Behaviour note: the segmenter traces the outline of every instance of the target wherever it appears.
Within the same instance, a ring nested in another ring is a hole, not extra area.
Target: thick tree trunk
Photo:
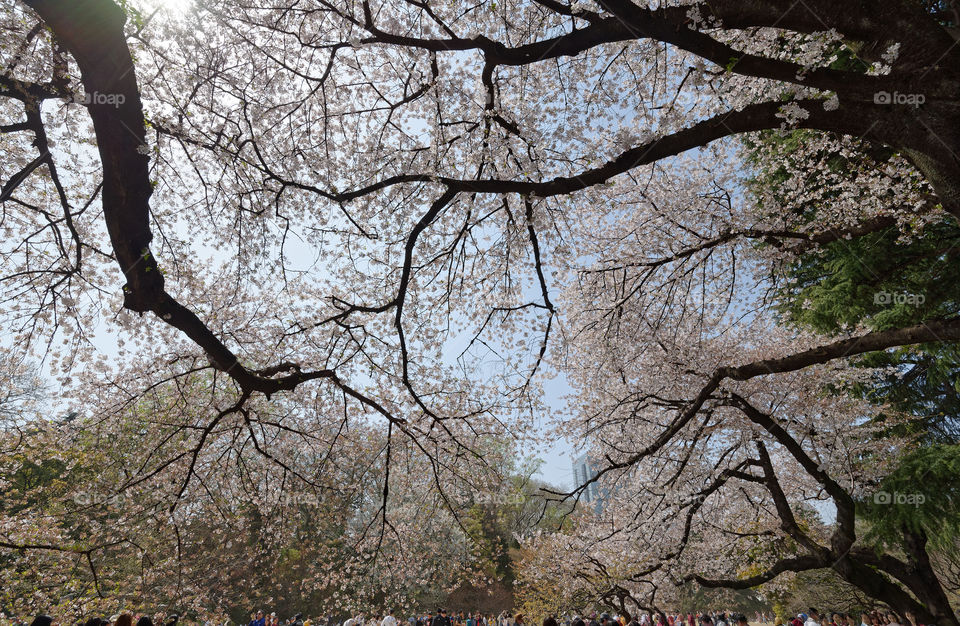
[[[960,161],[954,156],[952,161],[941,158],[935,158],[915,150],[905,150],[906,154],[917,169],[928,179],[944,209],[960,221]],[[956,146],[956,150],[960,151],[960,146]]]
[[[910,595],[904,588],[875,569],[850,557],[843,557],[832,566],[843,578],[869,595],[888,604],[904,620],[906,613],[911,612],[920,623],[941,626],[960,626],[960,621],[950,608],[939,582],[935,579],[927,584],[910,585],[921,592],[919,600]],[[935,602],[938,595],[943,597],[946,606],[930,604],[931,599]]]
[[[78,64],[86,94],[94,96],[110,96],[107,100],[96,99],[87,107],[94,126],[103,174],[102,202],[105,222],[116,257],[127,281],[124,287],[124,301],[127,308],[140,312],[148,311],[164,292],[164,280],[149,252],[152,236],[149,226],[149,199],[152,194],[143,110],[133,60],[124,34],[125,11],[111,0],[24,0],[48,25],[61,45],[70,52]]]
[[[926,606],[934,618],[933,623],[939,624],[958,624],[957,617],[951,606],[939,580],[934,571],[926,549],[927,537],[922,531],[918,533],[904,528],[904,545],[907,551],[909,563],[909,578],[916,584],[910,584],[910,588]]]
[[[960,112],[957,105],[960,100],[960,82],[951,76],[943,76],[941,72],[932,72],[938,84],[926,91],[922,84],[910,88],[916,90],[915,95],[930,98],[918,106],[904,105],[897,106],[889,113],[897,115],[900,128],[898,138],[888,140],[891,145],[901,148],[904,154],[926,178],[933,188],[944,209],[960,220]]]

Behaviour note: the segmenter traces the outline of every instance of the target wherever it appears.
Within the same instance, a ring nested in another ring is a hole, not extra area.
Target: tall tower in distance
[[[588,454],[584,453],[574,458],[572,462],[574,482],[574,488],[579,488],[592,478],[596,476],[596,471]],[[599,492],[597,483],[592,483],[585,488],[581,497],[581,501],[593,504],[598,503],[599,497]]]

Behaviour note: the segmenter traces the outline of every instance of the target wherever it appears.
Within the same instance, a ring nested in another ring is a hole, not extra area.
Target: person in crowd
[[[819,613],[816,609],[811,607],[808,612],[808,616],[805,621],[805,626],[821,626]]]
[[[437,615],[433,619],[430,626],[452,626],[449,617],[447,616],[447,612],[445,608],[442,608],[437,611]]]
[[[152,618],[148,616],[140,616],[136,623],[136,626],[154,626]]]
[[[53,626],[56,624],[55,620],[51,617],[44,614],[40,614],[35,617],[31,622],[30,626]]]
[[[390,611],[386,611],[384,616],[380,623],[380,626],[398,626],[398,621],[393,615]]]
[[[114,622],[114,626],[133,626],[133,616],[128,613],[122,613]]]

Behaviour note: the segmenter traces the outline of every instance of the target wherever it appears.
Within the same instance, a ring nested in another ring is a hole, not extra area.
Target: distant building
[[[597,475],[595,467],[587,454],[583,454],[573,459],[572,464],[574,480],[574,488],[578,488],[582,486]],[[594,504],[599,503],[600,497],[600,492],[597,483],[595,482],[588,485],[584,490],[581,497],[581,501]]]

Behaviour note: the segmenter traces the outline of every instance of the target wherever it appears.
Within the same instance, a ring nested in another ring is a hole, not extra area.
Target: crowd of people
[[[171,615],[162,620],[155,622],[153,618],[145,615],[136,617],[130,613],[123,613],[109,619],[105,617],[93,617],[78,623],[78,626],[177,626],[179,621],[179,615]],[[38,615],[30,622],[30,626],[61,626],[57,620],[47,615]],[[17,626],[25,623],[15,620],[0,620],[0,623],[9,623]]]
[[[398,618],[389,612],[368,616],[362,613],[347,618],[336,618],[332,616],[306,617],[300,612],[282,622],[276,613],[267,614],[261,610],[251,613],[248,626],[400,626],[404,620],[408,626],[528,626],[527,618],[521,613],[502,612],[498,615],[468,612],[449,613],[445,608],[434,612],[421,613],[404,618]],[[682,614],[644,613],[637,616],[626,614],[614,615],[593,613],[587,616],[567,615],[558,619],[552,616],[543,620],[541,626],[750,626],[745,614],[725,611],[712,611]],[[822,615],[813,607],[786,620],[778,617],[772,619],[774,626],[936,626],[921,623],[909,612],[902,621],[894,613],[877,611],[861,613],[859,620],[849,613],[837,612],[826,612]],[[111,618],[90,618],[81,626],[178,626],[179,618],[176,614],[155,622],[149,615],[136,617],[128,612]],[[54,619],[45,615],[38,615],[29,626],[59,626]],[[771,618],[767,613],[755,612],[755,623],[770,624]],[[204,626],[216,626],[210,622]]]
[[[411,626],[529,626],[524,614],[504,611],[497,615],[478,612],[448,612],[445,608],[434,612],[421,613],[400,619],[389,612],[367,616],[363,613],[337,621],[334,617],[304,618],[299,613],[282,626],[399,626],[404,620]],[[742,614],[723,612],[706,613],[668,614],[643,614],[634,619],[630,615],[592,614],[587,616],[567,615],[559,619],[550,616],[541,626],[727,626],[748,625],[748,619]],[[251,615],[251,620],[247,626],[281,626],[280,621],[274,612],[267,616],[262,610]],[[766,613],[756,612],[756,623],[770,623],[770,619]],[[799,626],[814,626],[804,623]],[[866,626],[876,626],[867,622]]]
[[[789,620],[789,626],[936,626],[932,624],[921,624],[911,612],[906,613],[903,622],[892,612],[871,611],[861,613],[859,620],[850,613],[834,612],[826,612],[822,615],[814,608],[810,608],[807,612],[798,614]],[[780,626],[785,623],[777,617],[774,626]]]
[[[306,617],[299,613],[282,623],[275,613],[266,614],[263,610],[251,614],[251,619],[247,626],[401,626],[401,621],[405,621],[410,626],[520,626],[524,625],[523,616],[504,612],[498,615],[469,612],[448,613],[444,608],[435,612],[421,613],[404,618],[396,618],[392,612],[369,615],[361,613],[351,617],[339,619],[332,616]]]

